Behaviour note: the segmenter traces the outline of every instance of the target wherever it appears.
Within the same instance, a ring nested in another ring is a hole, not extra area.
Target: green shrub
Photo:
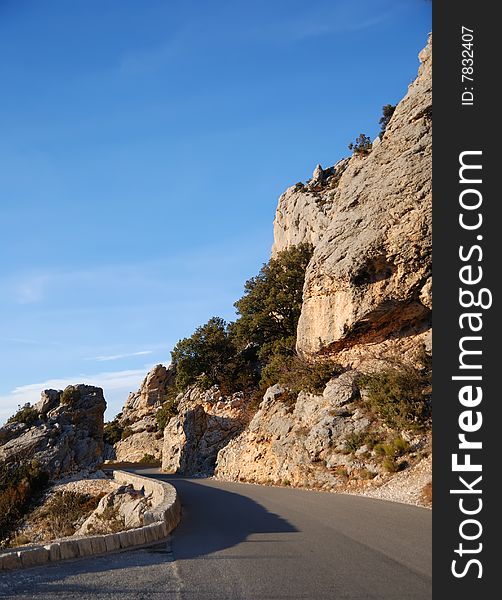
[[[242,348],[251,342],[259,347],[258,356],[262,363],[266,363],[272,351],[273,344],[279,341],[296,340],[296,331],[302,305],[303,287],[306,269],[313,252],[313,245],[303,243],[280,252],[266,264],[264,264],[259,274],[246,282],[244,296],[234,304],[239,317],[231,327],[231,332],[238,346]]]
[[[14,423],[12,422],[22,423],[29,427],[37,423],[39,419],[39,414],[37,410],[32,407],[30,403],[26,403],[23,407],[20,407],[18,411],[12,416],[8,419],[7,423]]]
[[[140,458],[139,463],[149,464],[154,463],[158,463],[159,461],[152,454],[146,453],[145,453],[141,459]]]
[[[177,343],[172,352],[172,361],[176,366],[176,387],[178,391],[184,391],[187,387],[196,383],[205,390],[218,383],[225,374],[228,361],[235,355],[236,351],[229,334],[226,322],[218,317],[213,317],[205,325],[198,327],[191,337],[182,339]]]
[[[408,365],[401,365],[392,366],[385,370],[375,373],[363,375],[359,380],[359,387],[365,390],[369,408],[375,411],[378,415],[389,427],[397,430],[406,429],[418,430],[428,428],[431,421],[431,406],[426,392],[430,384],[430,370],[426,367],[418,369]]]
[[[372,143],[370,138],[362,133],[356,138],[355,142],[350,143],[348,146],[349,149],[352,150],[354,155],[364,156],[370,153],[372,148]]]
[[[127,426],[123,429],[121,436],[121,440],[124,440],[134,434],[134,432],[131,427]]]
[[[358,473],[360,478],[366,480],[373,479],[376,475],[375,473],[366,468],[361,468]]]
[[[410,449],[410,444],[402,437],[400,436],[396,438],[391,442],[394,452],[394,456],[401,456],[407,453]]]
[[[214,317],[197,329],[191,337],[180,340],[172,351],[172,362],[176,368],[175,384],[177,392],[183,392],[191,385],[196,384],[205,389],[217,384],[224,395],[228,395],[238,390],[246,390],[250,392],[258,386],[262,370],[266,369],[273,355],[279,353],[293,355],[296,341],[296,330],[302,304],[302,294],[306,268],[313,251],[311,244],[300,244],[281,252],[262,267],[259,274],[246,282],[244,296],[235,303],[238,315],[237,321],[228,325],[222,318]],[[310,388],[320,387],[314,380]]]
[[[297,395],[301,391],[313,394],[321,394],[329,380],[343,371],[342,367],[332,361],[321,361],[313,363],[307,361],[296,354],[296,352],[284,348],[280,349],[275,349],[268,363],[263,370],[260,385],[264,389],[276,383],[286,386],[293,393]]]
[[[400,457],[407,453],[410,449],[409,443],[400,436],[395,438],[388,443],[379,443],[374,446],[374,450],[377,455],[386,456],[390,458],[395,458]]]
[[[170,419],[178,414],[178,403],[175,398],[171,398],[166,400],[162,406],[158,410],[155,415],[158,431],[164,431],[167,424]]]
[[[364,434],[359,433],[353,432],[347,436],[345,440],[344,447],[346,451],[350,453],[354,453],[363,445],[364,441]]]
[[[382,139],[388,125],[393,115],[396,108],[396,105],[387,104],[382,107],[382,116],[379,121],[380,127],[381,125],[381,130],[379,134],[380,139]]]
[[[103,436],[104,442],[113,445],[120,441],[122,437],[124,429],[119,423],[117,419],[116,419],[104,425]]]
[[[381,434],[380,434],[376,432],[365,432],[363,440],[363,444],[361,445],[366,445],[367,447],[370,451],[374,449],[381,441]]]
[[[73,405],[79,402],[81,398],[80,392],[77,386],[69,385],[63,390],[61,397],[61,405]]]
[[[399,471],[399,467],[395,459],[395,458],[388,456],[387,455],[383,461],[382,465],[384,469],[387,473],[395,473]]]
[[[334,474],[343,481],[347,482],[349,478],[349,474],[347,468],[343,466],[338,466],[334,468]]]

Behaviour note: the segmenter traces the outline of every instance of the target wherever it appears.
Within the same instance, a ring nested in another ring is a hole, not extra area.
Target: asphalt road
[[[384,600],[431,599],[431,512],[427,509],[353,496],[205,480],[184,479],[160,475],[152,469],[136,471],[168,480],[176,486],[182,499],[183,511],[182,521],[168,542],[150,548],[19,571],[0,574],[0,598],[74,599],[179,600],[269,600],[275,599],[350,600],[377,599]]]

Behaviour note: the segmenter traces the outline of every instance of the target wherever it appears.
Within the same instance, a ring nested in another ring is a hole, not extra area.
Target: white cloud
[[[153,353],[153,350],[146,350],[142,351],[121,354],[109,355],[102,355],[90,358],[87,360],[94,360],[102,362],[105,361],[111,361],[126,358],[138,356],[148,355]]]
[[[98,374],[84,375],[80,374],[72,377],[50,379],[42,382],[28,384],[16,387],[11,392],[0,397],[0,423],[3,422],[17,410],[18,405],[23,405],[28,402],[33,404],[38,401],[42,390],[47,389],[63,389],[69,385],[81,383],[102,387],[108,404],[107,415],[107,420],[118,412],[123,405],[129,392],[137,390],[148,372],[154,365],[148,365],[143,368],[118,371],[103,372]]]

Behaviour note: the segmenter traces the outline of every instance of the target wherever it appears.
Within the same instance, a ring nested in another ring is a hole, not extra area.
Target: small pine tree
[[[391,119],[396,108],[396,105],[387,104],[382,107],[382,116],[379,121],[380,127],[381,125],[381,130],[379,134],[380,139],[382,139],[386,130],[387,126]]]
[[[372,143],[369,137],[362,133],[356,138],[356,140],[348,145],[349,150],[352,150],[354,155],[364,156],[370,153],[372,147]]]

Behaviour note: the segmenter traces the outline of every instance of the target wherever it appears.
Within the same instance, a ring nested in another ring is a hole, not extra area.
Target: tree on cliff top
[[[208,388],[215,384],[220,383],[226,363],[235,355],[235,349],[231,341],[226,322],[218,317],[213,317],[205,324],[197,328],[191,337],[180,340],[172,351],[172,361],[176,366],[176,388],[181,391],[195,383],[199,383],[203,388]]]
[[[303,243],[284,250],[262,267],[258,275],[245,282],[245,295],[234,304],[240,317],[230,327],[233,336],[238,344],[242,346],[253,343],[260,347],[259,356],[262,361],[268,358],[276,342],[286,340],[294,345],[298,321],[301,313],[303,288],[306,268],[313,252],[312,244]]]
[[[194,332],[191,337],[180,340],[172,352],[172,361],[176,366],[176,389],[183,392],[188,386],[196,383],[205,389],[217,383],[226,393],[256,385],[260,376],[260,370],[280,348],[294,352],[297,325],[301,310],[303,286],[306,268],[313,251],[311,244],[304,243],[284,250],[262,267],[259,274],[246,282],[244,296],[234,304],[240,317],[229,325],[221,318],[214,317]]]

